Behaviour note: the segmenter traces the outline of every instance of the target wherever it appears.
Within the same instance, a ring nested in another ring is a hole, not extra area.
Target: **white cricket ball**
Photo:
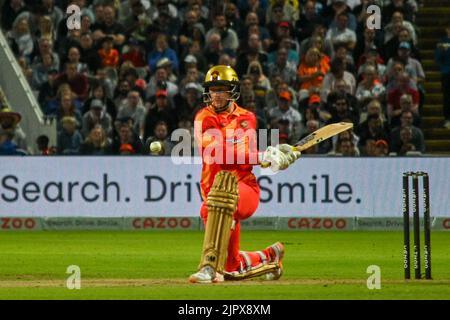
[[[162,146],[161,142],[157,141],[150,143],[150,151],[153,153],[158,153],[162,150]]]

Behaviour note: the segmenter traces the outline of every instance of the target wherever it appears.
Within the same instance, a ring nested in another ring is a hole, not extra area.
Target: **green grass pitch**
[[[66,232],[34,232],[0,233],[0,299],[238,299],[450,299],[450,232],[432,232],[432,254],[433,280],[404,280],[402,265],[403,232],[297,232],[245,231],[241,233],[241,248],[247,250],[259,250],[276,241],[283,241],[286,245],[286,254],[284,260],[285,274],[279,281],[265,281],[260,279],[207,285],[189,284],[186,279],[196,269],[200,256],[203,234],[195,231],[112,232],[102,231]],[[69,265],[78,265],[81,269],[81,290],[69,290],[66,286],[66,270]],[[369,265],[378,265],[381,269],[381,289],[369,290],[366,285],[369,275],[366,270]]]

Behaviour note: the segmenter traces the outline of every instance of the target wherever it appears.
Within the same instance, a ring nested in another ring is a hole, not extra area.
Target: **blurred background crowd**
[[[29,84],[36,94],[43,113],[57,121],[58,138],[56,146],[49,145],[48,138],[42,134],[37,141],[26,141],[20,126],[21,115],[4,106],[0,113],[0,154],[26,154],[27,143],[37,143],[42,154],[86,155],[125,154],[149,154],[149,144],[156,140],[164,142],[163,154],[169,155],[175,143],[170,138],[171,133],[179,128],[192,132],[194,115],[203,105],[202,95],[204,75],[209,68],[217,64],[231,65],[240,77],[240,97],[237,103],[256,114],[259,129],[280,129],[280,142],[293,143],[326,124],[343,121],[354,122],[354,128],[310,149],[305,153],[353,156],[378,156],[416,154],[425,153],[424,135],[421,129],[421,118],[425,95],[423,84],[426,80],[418,48],[419,38],[415,22],[420,5],[416,0],[200,0],[78,0],[74,1],[42,0],[5,0],[1,9],[1,26]],[[440,64],[443,77],[445,127],[450,128],[450,23],[442,29],[442,41],[436,50],[436,61]],[[81,8],[81,24],[79,29],[68,29],[66,9],[71,3]],[[366,8],[376,4],[381,10],[381,28],[369,29],[366,22],[371,15]]]

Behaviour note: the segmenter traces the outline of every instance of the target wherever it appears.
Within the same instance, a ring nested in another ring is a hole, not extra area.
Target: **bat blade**
[[[338,122],[340,123],[335,123],[327,125],[321,128],[310,134],[298,142],[294,146],[298,151],[302,151],[307,149],[329,138],[342,132],[350,129],[353,127],[353,123],[343,122]]]

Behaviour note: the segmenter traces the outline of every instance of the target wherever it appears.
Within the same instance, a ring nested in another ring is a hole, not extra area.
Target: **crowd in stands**
[[[354,122],[354,129],[307,150],[308,154],[332,154],[348,156],[385,156],[391,153],[404,155],[411,151],[425,153],[424,136],[420,128],[424,94],[423,84],[425,77],[418,48],[420,41],[415,23],[418,5],[415,0],[160,0],[72,0],[6,0],[2,9],[1,26],[31,87],[35,91],[43,114],[56,118],[58,134],[57,145],[53,149],[44,135],[37,140],[42,154],[87,155],[118,154],[149,154],[149,144],[156,139],[164,143],[163,154],[169,154],[173,144],[169,137],[177,127],[192,131],[194,115],[203,105],[201,84],[208,69],[217,64],[231,65],[240,77],[240,97],[237,104],[256,113],[259,128],[280,129],[280,142],[293,143],[326,124],[342,121]],[[81,7],[81,28],[68,28],[66,9],[71,3]],[[374,4],[381,8],[381,27],[370,30],[366,22],[371,15],[366,9]],[[16,124],[20,121],[10,110],[0,113],[0,118]],[[3,135],[3,140],[14,141],[14,137]]]

